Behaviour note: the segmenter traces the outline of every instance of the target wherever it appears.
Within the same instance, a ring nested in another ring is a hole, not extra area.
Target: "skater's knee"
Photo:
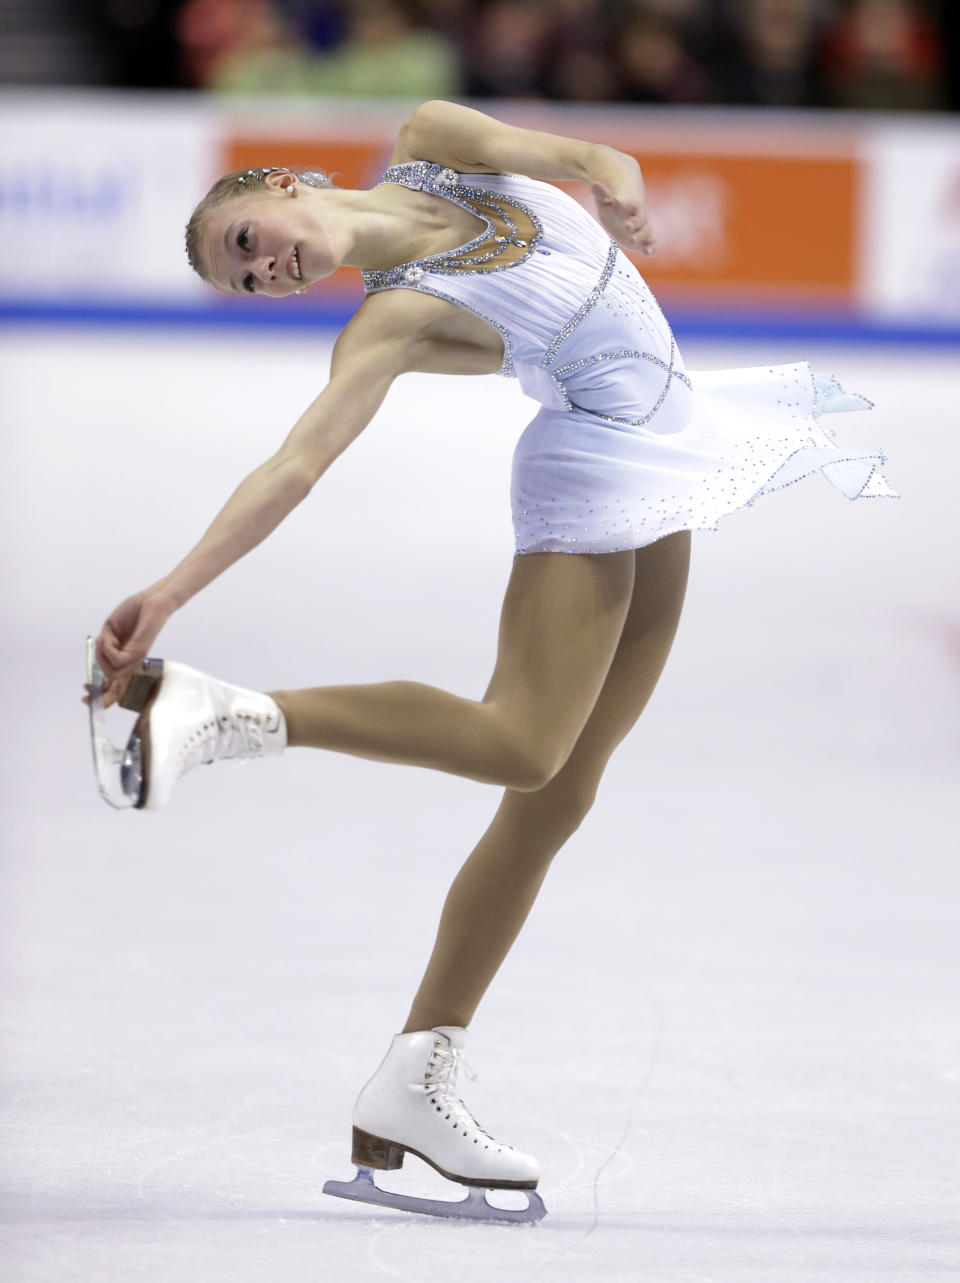
[[[495,737],[502,781],[508,789],[520,792],[535,792],[541,789],[553,778],[563,765],[564,755],[558,753],[555,747],[529,727],[509,720],[502,712],[487,705],[486,709],[491,725],[491,733]]]
[[[549,831],[563,841],[576,832],[592,808],[596,797],[597,781],[574,774],[561,769],[537,791],[525,799],[527,807],[536,809],[538,826]]]
[[[593,781],[569,780],[565,779],[564,772],[560,771],[549,783],[547,787],[550,791],[549,805],[557,817],[557,823],[568,836],[578,829],[592,808],[596,797],[596,785]]]
[[[533,757],[526,760],[513,772],[507,782],[507,787],[519,792],[532,793],[541,791],[553,777],[555,770],[547,759],[541,759]]]
[[[509,790],[526,793],[534,793],[542,789],[556,773],[556,769],[549,755],[539,752],[535,746],[530,746],[524,743],[515,743],[508,748],[504,756],[504,784]]]

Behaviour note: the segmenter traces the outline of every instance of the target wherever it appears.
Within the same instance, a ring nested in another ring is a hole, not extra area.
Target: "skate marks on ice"
[[[314,1164],[300,1120],[286,1124],[269,1123],[251,1127],[249,1115],[258,1105],[252,1098],[209,1128],[207,1135],[192,1144],[159,1157],[140,1170],[135,1181],[138,1202],[154,1216],[186,1230],[213,1221],[244,1220],[283,1223],[289,1221],[319,1221],[332,1219],[312,1204],[317,1188],[312,1172]]]
[[[625,1151],[626,1144],[635,1127],[636,1113],[640,1102],[646,1094],[656,1070],[664,1033],[664,1012],[660,1002],[654,995],[648,995],[648,1006],[652,1015],[646,1038],[638,1037],[635,1042],[644,1044],[644,1052],[637,1057],[642,1066],[634,1085],[630,1090],[624,1125],[614,1145],[607,1145],[552,1127],[541,1116],[540,1123],[569,1145],[578,1161],[573,1172],[552,1191],[556,1199],[583,1190],[587,1184],[579,1178],[590,1162],[599,1160],[589,1184],[592,1206],[589,1223],[584,1231],[561,1249],[554,1257],[544,1262],[523,1278],[523,1283],[531,1283],[558,1268],[565,1257],[582,1249],[597,1229],[602,1217],[600,1185],[613,1181],[620,1181],[634,1166],[634,1161]]]
[[[833,813],[809,791],[802,830],[816,856],[816,815],[830,820],[836,847],[835,870],[815,860],[803,881],[786,866],[785,886],[800,891],[820,879],[826,892],[849,872],[843,884],[858,907],[858,949],[866,950],[871,929],[900,958],[898,979],[881,968],[856,967],[829,937],[822,947],[828,963],[839,960],[821,995],[810,980],[811,1000],[791,1003],[790,1024],[772,1006],[770,1032],[755,1034],[744,1004],[714,1008],[695,998],[704,983],[698,968],[682,959],[695,931],[684,927],[679,945],[650,921],[645,952],[658,988],[666,991],[667,1039],[650,1092],[631,1128],[624,1127],[633,1089],[626,1076],[638,1072],[629,1043],[622,1037],[623,1006],[607,993],[608,1026],[601,1031],[608,1063],[583,1064],[583,1097],[579,1103],[572,1067],[538,1055],[542,1075],[528,1114],[513,1075],[492,1075],[495,1107],[503,1100],[511,1126],[518,1119],[536,1121],[538,1094],[547,1116],[529,1145],[549,1170],[541,1187],[551,1212],[536,1230],[450,1222],[319,1196],[325,1177],[348,1173],[346,1132],[356,1068],[350,1061],[338,1107],[317,1100],[317,1086],[334,1081],[342,1051],[354,1030],[376,1020],[378,1027],[396,1014],[396,976],[362,968],[352,988],[344,979],[345,931],[336,907],[344,881],[334,867],[339,847],[352,852],[351,842],[366,840],[372,874],[386,883],[397,853],[378,844],[375,826],[325,824],[326,846],[320,851],[313,836],[277,859],[273,879],[294,878],[298,904],[307,905],[304,886],[317,886],[315,918],[310,924],[327,942],[303,951],[317,975],[339,976],[312,1006],[301,995],[304,980],[288,959],[292,943],[312,939],[303,923],[306,911],[282,910],[261,870],[278,828],[287,840],[289,829],[275,811],[250,817],[250,834],[229,860],[217,854],[219,835],[209,802],[198,802],[188,825],[175,807],[171,817],[139,825],[135,866],[129,862],[129,830],[93,795],[85,721],[71,704],[68,721],[44,651],[37,649],[37,610],[62,654],[73,655],[77,620],[104,594],[98,583],[81,574],[65,531],[90,528],[83,498],[102,471],[102,451],[88,474],[64,464],[61,478],[46,476],[42,492],[20,486],[6,513],[54,574],[52,587],[29,609],[28,561],[18,571],[24,640],[13,696],[23,703],[16,742],[10,741],[9,774],[20,793],[13,808],[22,818],[15,893],[5,911],[4,930],[16,910],[25,959],[22,992],[9,992],[10,1012],[24,1029],[18,1090],[4,1093],[26,1125],[37,1127],[11,1167],[28,1221],[4,1226],[8,1254],[0,1273],[9,1283],[53,1283],[56,1278],[131,1279],[138,1283],[298,1283],[321,1275],[337,1281],[418,1283],[441,1272],[465,1283],[600,1283],[601,1279],[674,1283],[850,1283],[852,1278],[917,1283],[922,1278],[957,1278],[955,1154],[948,1147],[954,1112],[945,1093],[957,1094],[949,1028],[950,969],[940,919],[922,922],[921,882],[942,888],[949,826],[939,776],[921,777],[930,759],[928,723],[946,722],[942,671],[926,652],[909,650],[909,669],[883,638],[884,602],[936,609],[948,571],[948,542],[934,538],[934,520],[946,520],[950,466],[930,471],[930,456],[956,457],[956,431],[945,408],[955,383],[918,377],[916,356],[868,368],[864,361],[861,384],[907,415],[894,385],[930,391],[920,413],[902,419],[922,449],[909,444],[888,407],[890,456],[897,452],[898,481],[922,500],[882,524],[844,523],[826,512],[823,524],[807,524],[814,505],[798,486],[783,497],[782,517],[771,509],[765,528],[781,535],[749,542],[754,513],[720,536],[703,535],[700,598],[740,592],[748,607],[750,595],[767,588],[777,602],[820,573],[828,558],[845,559],[817,584],[817,610],[790,614],[797,635],[778,638],[778,666],[809,646],[815,656],[834,607],[841,620],[851,615],[831,586],[882,575],[874,603],[866,592],[855,599],[857,611],[874,610],[880,641],[862,659],[864,677],[886,692],[876,719],[862,716],[862,734],[846,738],[870,751],[870,763],[889,760],[891,774],[867,783],[846,758],[843,791],[850,800]],[[753,753],[745,740],[760,731],[755,774],[750,776],[759,814],[790,812],[798,784],[823,784],[812,770],[788,787],[778,759],[762,761],[762,750],[774,742],[762,721],[737,721],[739,690],[756,679],[757,659],[741,662],[731,636],[722,656],[729,706],[701,679],[695,647],[697,609],[674,657],[674,694],[661,696],[672,720],[652,709],[653,743],[662,743],[674,762],[701,769],[702,809],[727,814],[730,776],[698,758],[698,744],[721,755],[724,744],[703,729],[702,710],[714,707],[713,724],[733,739],[732,755]],[[117,355],[100,337],[80,345],[71,337],[71,370],[62,412],[48,383],[49,342],[27,357],[18,339],[17,383],[34,374],[24,398],[19,445],[40,466],[52,434],[68,421],[78,380],[88,382],[99,421],[105,417],[99,388]],[[655,864],[660,879],[653,891],[665,923],[688,903],[701,952],[729,943],[716,914],[715,858]],[[222,451],[216,403],[185,419],[171,405],[169,423],[141,391],[159,381],[160,355],[129,373],[126,360],[116,419],[127,421],[132,401],[149,417],[138,419],[138,440],[162,437],[191,460],[197,421],[212,424]],[[690,1070],[699,1037],[684,1031],[684,1003],[705,1019],[711,1059],[719,1074],[732,1065],[740,1079],[745,1105],[721,1132],[712,1125],[713,1092],[704,1103],[695,1094],[705,1077]],[[249,580],[226,581],[223,613],[183,614],[178,623],[191,643],[219,653],[232,645],[243,660],[235,620],[246,616]],[[340,478],[301,530],[313,539],[354,527],[361,483]],[[388,513],[401,538],[389,587],[401,600],[422,573],[423,534],[416,524]],[[617,848],[619,799],[632,803],[629,783],[608,782],[607,810],[597,809],[584,849],[573,855],[589,859],[589,846]],[[777,687],[777,720],[792,720],[810,740],[819,731],[817,692]],[[286,1025],[258,1018],[255,1002],[264,986],[245,963],[230,970],[230,959],[243,960],[240,929],[248,933],[255,963],[271,974],[266,945],[280,958],[270,1007]],[[818,1111],[773,1041],[796,1037],[815,1047],[804,1063],[820,1074]],[[649,846],[677,841],[678,830],[693,842],[700,827],[686,823],[671,804],[646,815]],[[220,1073],[207,1073],[211,1026],[226,1040],[230,1025],[250,1021],[250,1036]],[[49,760],[50,744],[69,742],[81,785],[74,790],[69,775],[49,806],[50,775],[35,763]],[[100,559],[117,581],[117,597],[139,573],[135,544],[125,550],[104,535]],[[758,862],[750,873],[766,894],[757,897],[757,914],[785,920],[785,946],[800,939]],[[394,792],[385,768],[375,785],[384,814],[392,806],[411,828],[417,811],[405,801],[409,778],[403,772]],[[296,797],[296,786],[277,785],[305,832],[315,835],[320,788]],[[542,932],[538,965],[575,977],[569,944]],[[238,927],[217,927],[213,917],[195,908],[219,879],[231,891],[223,918]],[[207,347],[195,360],[204,364],[202,386],[219,389],[233,378],[244,379],[234,337],[228,372],[209,378],[209,362],[217,358]],[[924,558],[900,556],[885,531],[895,525],[898,541],[923,525],[931,534]],[[350,631],[351,664],[375,664],[382,649],[373,618],[363,618],[372,641],[369,657],[358,652],[363,630]],[[431,619],[440,642],[417,677],[436,681],[444,641],[457,621]],[[460,846],[467,827],[461,812],[433,840],[446,853]],[[636,944],[603,963],[603,974],[637,975]],[[276,356],[293,380],[318,354],[305,346]],[[342,771],[331,763],[320,780],[327,790],[356,787],[345,758]],[[554,881],[555,899],[580,914],[579,885]],[[472,580],[449,612],[470,618],[479,589]],[[380,472],[398,494],[406,494],[406,459]],[[383,433],[366,447],[410,451],[410,437]],[[642,737],[622,750],[640,771],[650,768]],[[503,1028],[502,1009],[510,1003],[510,987],[500,989],[490,1010]],[[829,1023],[843,1001],[866,1017]],[[128,489],[129,521],[151,496]],[[322,580],[328,595],[343,598],[351,580]],[[752,983],[730,955],[725,974],[739,985]],[[755,355],[725,353],[716,365],[750,365]],[[180,850],[169,850],[172,836],[190,842],[195,874]],[[732,844],[728,859],[735,878],[749,861]],[[790,582],[776,578],[787,548],[794,548]],[[198,517],[207,515],[211,472],[197,498]],[[881,1043],[882,1019],[896,1021],[896,1043]],[[114,986],[105,964],[116,960],[127,986]],[[591,1223],[589,1191],[596,1180],[596,1227],[584,1242]],[[476,400],[477,413],[499,422],[491,401]],[[232,1096],[242,1108],[217,1136]],[[162,1072],[171,1045],[183,1072]],[[395,965],[405,975],[421,963],[413,955]],[[938,841],[944,849],[938,866],[933,855],[916,857]],[[746,1066],[744,1050],[763,1052],[761,1065]],[[57,1117],[78,1119],[78,1127],[61,1134]],[[303,646],[316,647],[317,630],[303,629]],[[76,439],[87,449],[88,436],[57,437],[59,449]],[[135,1184],[142,1171],[145,1203],[137,1205]],[[189,969],[199,981],[188,991],[181,977]],[[119,1001],[129,987],[140,991],[136,1002]],[[357,589],[353,610],[364,611],[364,591]],[[410,424],[422,419],[410,395]],[[133,455],[132,484],[144,465]],[[231,448],[237,448],[237,425],[229,424]],[[826,1079],[823,1066],[836,1063],[835,1079]],[[587,1010],[587,997],[563,1005]],[[891,870],[916,866],[910,879]],[[498,547],[483,553],[499,566]],[[265,561],[263,592],[272,592]],[[40,1086],[25,1095],[19,1088],[27,1082]],[[521,1027],[522,1012],[515,1010],[512,1027]],[[382,552],[369,565],[379,574]]]
[[[319,1171],[329,1171],[343,1148],[338,1142],[311,1149],[308,1142],[316,1127],[301,1120],[250,1127],[251,1117],[271,1109],[271,1101],[248,1097],[239,1108],[210,1125],[206,1137],[151,1162],[140,1170],[136,1193],[147,1218],[146,1237],[150,1238],[149,1219],[158,1218],[179,1232],[174,1253],[169,1235],[160,1234],[163,1260],[138,1259],[145,1283],[171,1283],[176,1277],[224,1283],[228,1280],[273,1278],[280,1258],[288,1278],[312,1278],[319,1251],[327,1267],[326,1277],[372,1283],[382,1278],[414,1283],[422,1276],[416,1263],[430,1243],[428,1218],[358,1209],[356,1218],[320,1197]],[[114,1264],[118,1278],[130,1260],[125,1255]],[[499,1269],[504,1240],[494,1249]],[[485,1237],[497,1230],[476,1228],[475,1234]],[[200,1261],[203,1274],[193,1273]]]
[[[466,1196],[459,1199],[426,1197],[383,1188],[375,1182],[375,1174],[370,1168],[358,1165],[352,1181],[328,1180],[323,1187],[323,1193],[348,1200],[385,1207],[417,1215],[500,1224],[533,1224],[542,1219],[547,1210],[540,1196],[534,1190],[512,1191],[467,1187]],[[615,1145],[598,1144],[552,1126],[541,1116],[538,1121],[543,1128],[568,1145],[575,1157],[577,1167],[558,1189],[571,1193],[591,1190],[592,1217],[585,1231],[557,1255],[539,1265],[531,1279],[556,1266],[560,1257],[582,1245],[596,1229],[600,1219],[600,1184],[621,1177],[633,1167],[633,1160],[622,1152],[633,1126],[637,1101],[644,1095],[654,1072],[663,1029],[663,1014],[657,999],[650,999],[654,1014],[652,1037],[646,1040],[643,1054],[639,1058],[643,1067],[629,1094],[630,1105],[625,1111],[626,1121]],[[526,1203],[515,1207],[503,1205],[503,1199],[522,1196]],[[598,1161],[598,1165],[586,1181],[580,1177]],[[623,1161],[615,1167],[614,1162],[619,1157]],[[390,1179],[386,1173],[381,1173],[381,1179]],[[445,1192],[451,1183],[444,1181]]]

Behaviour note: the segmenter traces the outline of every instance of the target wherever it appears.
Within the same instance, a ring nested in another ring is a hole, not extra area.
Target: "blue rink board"
[[[215,328],[341,328],[357,309],[351,304],[329,306],[250,303],[183,306],[147,303],[73,302],[40,302],[28,300],[0,300],[0,324],[106,325]],[[665,308],[674,330],[682,338],[805,338],[837,341],[960,346],[960,324],[892,324],[849,313],[707,309],[667,304]]]

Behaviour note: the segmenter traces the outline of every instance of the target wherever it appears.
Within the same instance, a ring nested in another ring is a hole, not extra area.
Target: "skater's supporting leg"
[[[634,552],[597,555],[535,554],[516,557],[503,605],[496,668],[483,701],[471,701],[416,682],[392,682],[272,693],[286,717],[288,744],[332,749],[374,759],[425,766],[520,790],[538,789],[558,771],[568,757],[596,701],[616,649],[631,600],[634,574]]]
[[[618,648],[594,710],[563,769],[536,792],[507,791],[491,825],[455,880],[445,904],[434,951],[404,1031],[423,1030],[442,1025],[466,1026],[523,924],[554,856],[588,811],[607,760],[642,712],[664,666],[677,627],[686,584],[690,542],[689,532],[680,532],[637,552],[633,598]]]

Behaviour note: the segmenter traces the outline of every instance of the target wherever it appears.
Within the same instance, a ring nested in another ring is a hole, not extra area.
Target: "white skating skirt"
[[[886,456],[876,450],[846,449],[821,427],[821,415],[872,408],[865,398],[843,391],[835,377],[814,374],[806,362],[791,365],[689,374],[693,393],[676,381],[677,394],[690,398],[689,412],[678,417],[686,426],[669,434],[616,422],[584,409],[563,410],[544,407],[522,433],[514,453],[511,496],[517,552],[605,553],[643,547],[681,529],[715,529],[721,517],[754,502],[760,496],[819,473],[850,499],[897,496],[878,471]],[[671,422],[671,415],[658,416],[651,422]]]

